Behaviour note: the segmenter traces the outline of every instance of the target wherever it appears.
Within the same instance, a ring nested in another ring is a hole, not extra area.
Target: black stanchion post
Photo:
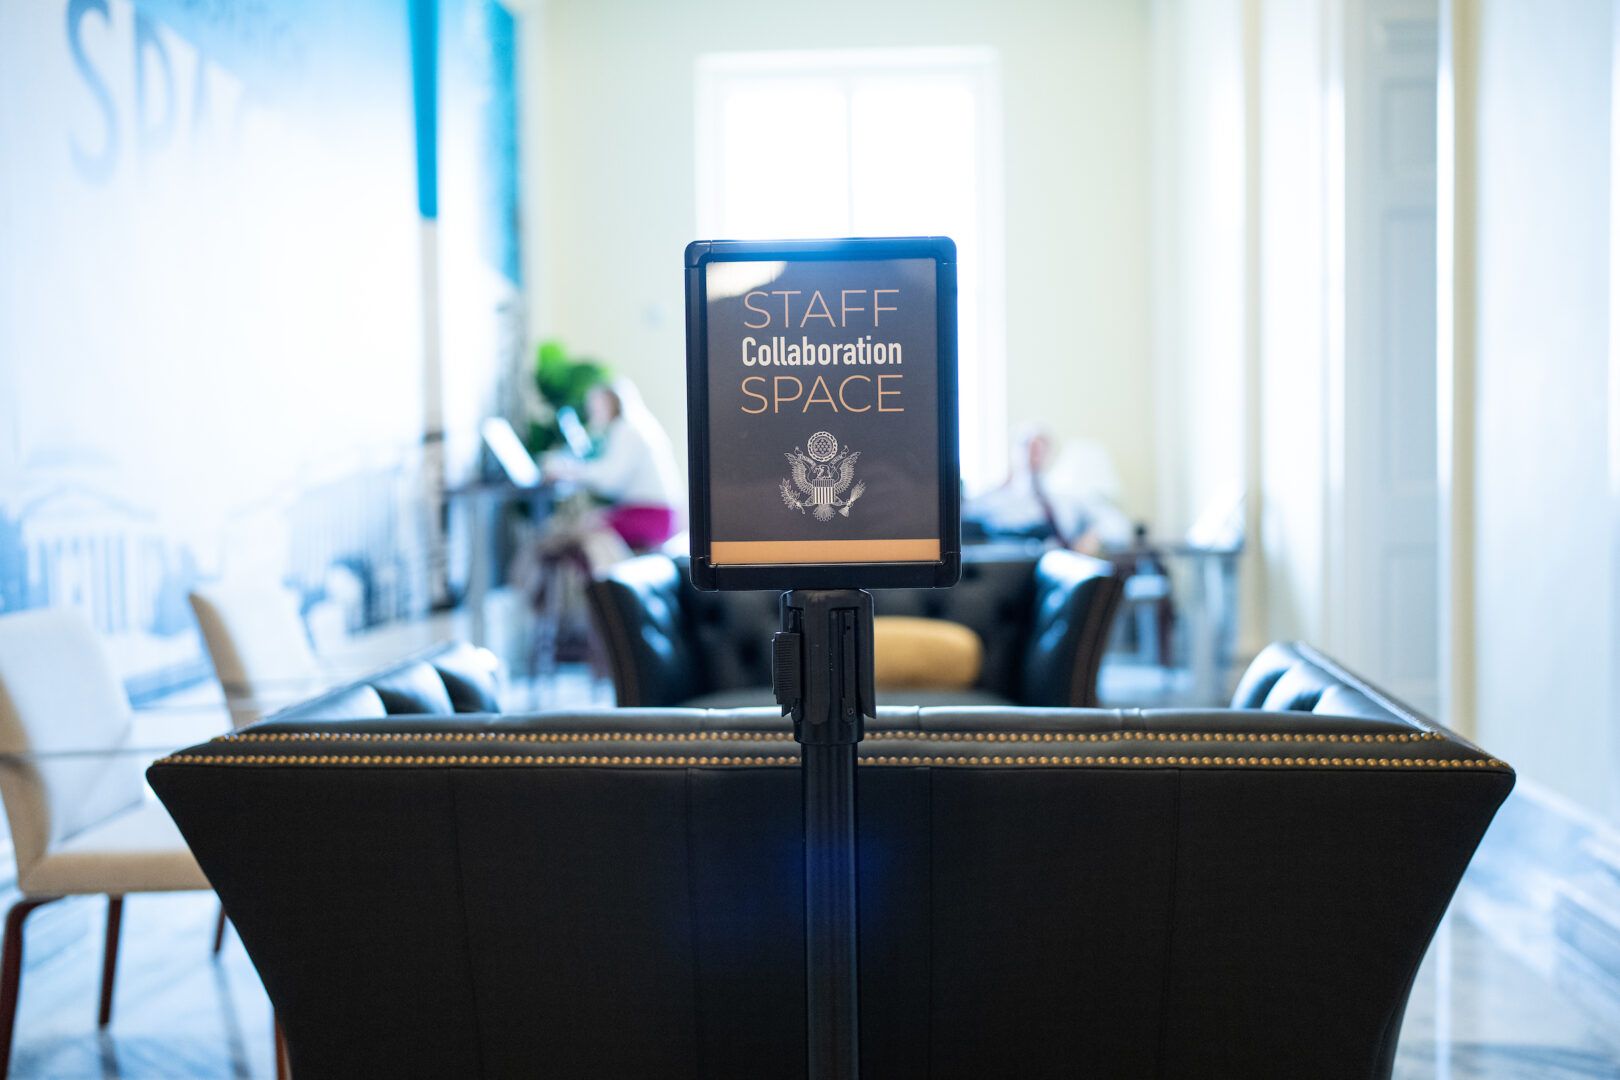
[[[808,1075],[811,1080],[854,1080],[858,1075],[858,991],[855,776],[857,747],[874,707],[873,664],[873,599],[863,590],[795,590],[782,595],[782,628],[773,641],[773,678],[777,699],[793,718],[795,737],[802,746],[806,891],[805,924],[807,977]]]
[[[856,758],[865,723],[875,712],[872,589],[947,588],[961,575],[957,362],[957,247],[947,236],[694,242],[685,249],[691,581],[700,590],[785,590],[773,653],[775,691],[802,747],[809,1080],[854,1080],[858,1075]],[[764,364],[885,364],[862,376],[824,368],[826,380],[765,375]],[[804,396],[781,397],[781,387],[799,384]],[[836,327],[826,305],[830,296],[840,309]]]

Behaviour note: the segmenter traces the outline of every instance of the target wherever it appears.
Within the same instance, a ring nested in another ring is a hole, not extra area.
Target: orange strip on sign
[[[711,560],[716,565],[739,564],[784,564],[886,562],[938,562],[940,557],[940,542],[936,539],[890,539],[882,540],[768,541],[737,542],[713,541],[710,546]]]

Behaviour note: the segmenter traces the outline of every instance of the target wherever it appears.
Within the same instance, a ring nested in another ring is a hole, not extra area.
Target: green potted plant
[[[563,407],[573,408],[583,419],[585,399],[590,389],[609,380],[611,373],[604,365],[593,359],[569,356],[563,344],[551,339],[539,345],[533,374],[534,385],[544,406],[536,415],[531,416],[526,434],[526,444],[531,454],[538,455],[563,444],[564,439],[556,417]]]

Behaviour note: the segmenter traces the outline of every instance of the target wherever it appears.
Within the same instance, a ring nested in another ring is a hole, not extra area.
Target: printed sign
[[[939,238],[694,244],[688,249],[689,393],[694,582],[708,588],[852,587],[954,583],[958,555],[954,246]]]

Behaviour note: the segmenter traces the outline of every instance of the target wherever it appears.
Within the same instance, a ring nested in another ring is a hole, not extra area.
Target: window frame
[[[855,85],[863,79],[901,76],[954,78],[971,88],[976,107],[977,155],[975,222],[979,249],[958,265],[958,295],[970,291],[977,304],[978,332],[960,340],[961,351],[972,359],[959,367],[960,428],[973,444],[961,447],[962,480],[969,494],[991,489],[1005,478],[1007,467],[1007,380],[1005,356],[1005,296],[1000,63],[996,51],[985,46],[725,52],[701,55],[695,66],[695,200],[698,236],[742,240],[788,239],[784,237],[731,237],[723,235],[722,114],[729,91],[740,83],[819,78],[839,82],[847,102]]]

